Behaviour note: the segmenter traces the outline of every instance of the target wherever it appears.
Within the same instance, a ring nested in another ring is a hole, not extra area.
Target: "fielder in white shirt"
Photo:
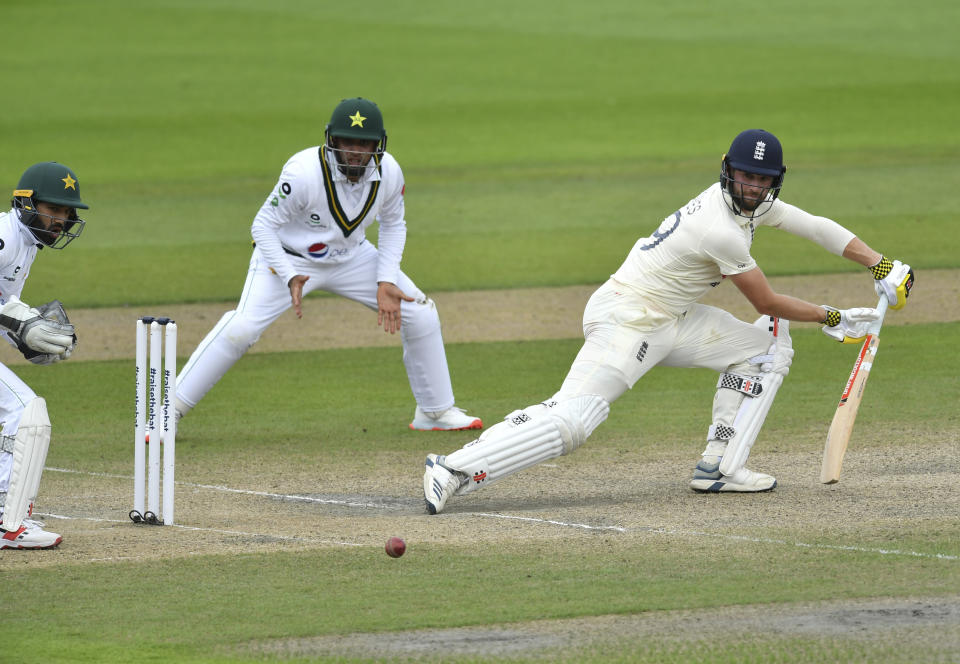
[[[737,136],[723,159],[720,180],[664,220],[654,234],[638,240],[620,269],[590,297],[584,313],[584,343],[559,391],[544,402],[514,412],[461,449],[445,456],[429,454],[422,484],[428,513],[440,513],[451,496],[465,494],[543,461],[572,452],[606,419],[610,405],[655,365],[710,368],[720,372],[705,449],[695,469],[691,489],[701,492],[761,492],[775,488],[776,478],[745,468],[747,457],[794,355],[787,321],[820,322],[826,335],[847,343],[862,338],[877,315],[875,308],[835,309],[774,292],[749,251],[758,226],[772,226],[813,241],[828,251],[869,268],[878,294],[887,296],[890,308],[902,308],[914,280],[910,266],[886,258],[832,220],[810,214],[778,199],[785,172],[780,141],[764,130],[746,130]],[[726,311],[697,302],[725,279],[732,281],[762,316],[753,324],[740,321]]]
[[[292,306],[298,318],[302,316],[302,296],[318,289],[344,296],[378,312],[377,322],[389,333],[401,332],[404,364],[417,406],[409,428],[420,430],[482,429],[481,420],[456,408],[436,306],[399,267],[406,238],[403,173],[394,157],[385,151],[386,134],[380,109],[371,101],[355,97],[338,103],[326,128],[325,143],[296,153],[284,166],[278,182],[253,221],[251,232],[255,244],[247,277],[237,309],[226,313],[199,345],[177,377],[177,418],[190,411],[275,320]],[[368,242],[364,231],[376,220],[379,226],[377,247]]]

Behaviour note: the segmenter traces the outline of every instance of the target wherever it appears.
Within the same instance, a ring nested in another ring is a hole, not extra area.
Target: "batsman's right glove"
[[[877,309],[866,307],[841,310],[825,305],[821,305],[828,312],[822,330],[824,334],[842,343],[859,343],[867,334],[869,325],[879,317]]]
[[[904,307],[914,282],[914,274],[912,268],[898,260],[891,260],[883,255],[878,263],[868,268],[874,276],[875,282],[875,290],[878,296],[886,296],[891,309],[897,310]]]

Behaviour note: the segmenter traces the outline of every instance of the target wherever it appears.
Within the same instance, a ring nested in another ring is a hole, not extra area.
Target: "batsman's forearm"
[[[827,315],[824,308],[794,297],[782,294],[776,294],[769,302],[756,307],[759,314],[768,315],[792,321],[821,323]]]
[[[882,255],[871,248],[859,238],[853,237],[844,250],[842,256],[865,267],[870,267],[880,261]]]

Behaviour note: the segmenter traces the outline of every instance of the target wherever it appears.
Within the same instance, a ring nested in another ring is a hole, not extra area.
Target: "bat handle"
[[[889,306],[889,301],[885,295],[881,295],[877,304],[876,309],[879,314],[878,318],[869,325],[868,330],[869,334],[878,335],[884,320],[884,318]]]

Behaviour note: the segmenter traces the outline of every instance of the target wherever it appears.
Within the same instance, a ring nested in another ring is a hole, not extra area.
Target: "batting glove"
[[[883,255],[880,261],[869,268],[875,279],[875,290],[878,296],[883,296],[887,297],[890,308],[896,310],[903,308],[914,282],[914,274],[912,268],[898,260],[891,260]]]
[[[822,330],[824,334],[842,343],[859,343],[867,334],[869,325],[879,317],[877,309],[865,307],[841,310],[825,305],[821,305],[828,312]]]

